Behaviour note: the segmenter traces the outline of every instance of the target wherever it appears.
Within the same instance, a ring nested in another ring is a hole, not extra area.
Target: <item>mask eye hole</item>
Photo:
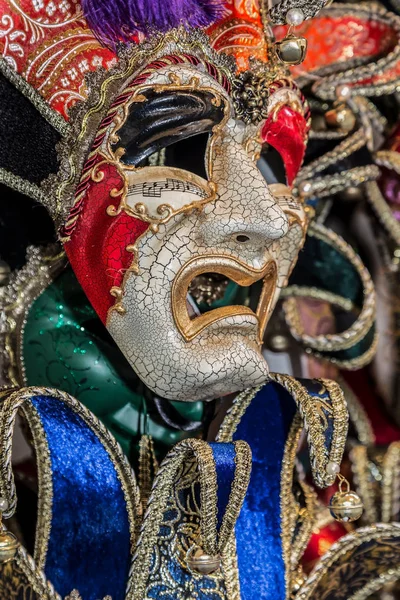
[[[138,166],[162,166],[178,168],[195,174],[207,180],[206,166],[205,163],[207,146],[210,135],[209,133],[201,133],[197,135],[182,139],[151,155]]]
[[[265,144],[262,149],[261,156],[257,162],[257,166],[264,178],[268,184],[273,184],[277,183],[286,184],[287,179],[286,176],[286,171],[283,159],[278,151],[270,145]]]
[[[249,241],[250,239],[247,235],[241,234],[239,235],[237,235],[236,238],[237,242],[241,243],[245,243]]]
[[[145,101],[131,103],[127,118],[115,133],[115,142],[112,147],[113,152],[124,150],[119,160],[124,164],[136,167],[165,165],[183,169],[205,177],[204,157],[208,138],[215,126],[224,119],[225,102],[216,103],[216,95],[202,88],[190,91],[175,89],[159,92],[150,88],[143,93]]]

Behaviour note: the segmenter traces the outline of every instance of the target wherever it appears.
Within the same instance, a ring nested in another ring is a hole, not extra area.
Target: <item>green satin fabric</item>
[[[313,286],[318,288],[341,296],[352,301],[356,306],[361,307],[363,302],[363,289],[361,280],[357,271],[350,261],[331,245],[315,237],[308,235],[303,249],[300,253],[296,266],[290,279],[289,285]]]
[[[169,448],[185,437],[186,433],[172,429],[146,416],[144,412],[143,386],[99,320],[72,271],[68,266],[44,291],[33,303],[27,314],[22,343],[22,357],[25,367],[25,383],[30,386],[52,387],[69,393],[78,399],[102,420],[121,444],[127,456],[132,458],[136,453],[139,436],[146,432],[153,437],[159,455],[164,455]],[[174,406],[185,420],[201,421],[203,414],[203,404],[199,402],[192,403],[172,402]]]
[[[298,261],[289,282],[289,286],[296,285],[307,287],[314,287],[340,296],[351,301],[360,310],[364,301],[364,294],[363,283],[357,270],[347,258],[333,246],[316,237],[308,235],[303,250],[299,255]],[[355,361],[368,351],[371,347],[375,336],[375,326],[374,323],[361,340],[349,348],[341,351],[335,351],[319,352],[319,355],[327,359],[332,359],[342,362]],[[343,331],[355,320],[356,316],[349,314],[343,324]]]

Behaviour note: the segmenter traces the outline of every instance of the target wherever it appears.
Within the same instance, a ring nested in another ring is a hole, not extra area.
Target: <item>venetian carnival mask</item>
[[[228,3],[228,16],[210,29],[207,35],[181,28],[124,50],[115,66],[107,71],[95,73],[87,78],[88,99],[72,111],[69,132],[60,143],[61,170],[42,185],[46,202],[56,220],[68,258],[88,298],[136,373],[156,394],[169,399],[192,401],[215,397],[260,384],[268,379],[268,367],[260,351],[265,328],[280,292],[286,284],[304,240],[307,220],[302,203],[291,195],[291,186],[304,157],[308,116],[303,97],[273,53],[267,58],[258,10],[254,6],[251,14]],[[232,46],[233,24],[239,16],[243,29],[243,47]],[[239,302],[223,300],[227,287],[249,289]],[[253,47],[246,48],[246,28],[251,24],[258,26],[259,38],[251,34]],[[249,53],[259,60],[248,62]]]

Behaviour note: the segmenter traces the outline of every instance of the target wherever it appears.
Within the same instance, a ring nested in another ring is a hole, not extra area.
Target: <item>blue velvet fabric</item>
[[[293,418],[296,412],[296,405],[290,394],[277,383],[271,382],[262,388],[249,405],[234,435],[234,440],[246,440],[252,449],[252,472],[249,486],[243,506],[236,525],[236,536],[241,596],[241,600],[285,600],[285,568],[283,557],[281,538],[281,521],[280,498],[281,472],[285,445]]]
[[[62,597],[76,588],[85,600],[96,600],[110,594],[114,600],[124,600],[130,561],[130,539],[128,515],[121,485],[110,457],[95,434],[71,408],[54,397],[38,396],[31,399],[39,415],[47,438],[53,475],[53,493],[52,524],[45,569],[46,575]]]
[[[210,443],[216,467],[217,481],[217,509],[218,507],[217,519],[218,529],[220,528],[228,503],[236,468],[235,459],[236,454],[234,445],[231,443]]]

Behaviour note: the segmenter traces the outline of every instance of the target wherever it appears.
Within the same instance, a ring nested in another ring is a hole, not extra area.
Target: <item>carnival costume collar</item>
[[[199,440],[184,440],[170,452],[160,467],[146,508],[128,464],[112,437],[94,416],[69,395],[44,388],[27,388],[11,395],[3,402],[0,441],[6,460],[0,494],[8,501],[7,518],[15,512],[16,498],[10,460],[10,441],[17,411],[21,409],[29,423],[39,458],[39,513],[34,562],[20,546],[14,562],[3,565],[0,585],[12,596],[21,584],[44,600],[57,600],[76,587],[84,600],[94,600],[110,595],[114,600],[156,598],[162,593],[169,598],[187,597],[200,599],[237,598],[252,598],[256,588],[260,598],[285,598],[285,591],[299,585],[296,563],[311,533],[314,516],[314,496],[305,482],[293,484],[294,461],[301,423],[295,409],[297,405],[308,427],[313,469],[319,485],[329,485],[335,476],[328,465],[340,460],[346,433],[345,405],[339,387],[328,381],[298,382],[289,377],[275,376],[275,380],[261,390],[252,390],[240,395],[222,425],[218,443],[208,444]],[[398,527],[389,525],[367,529],[344,539],[326,555],[299,592],[301,598],[317,598],[322,592],[332,599],[339,589],[326,574],[325,564],[329,563],[339,574],[343,560],[352,562],[357,554],[363,556],[362,569],[348,569],[346,578],[340,577],[340,590],[364,590],[366,573],[374,556],[372,575],[389,581],[396,576],[399,539]],[[214,560],[210,572],[198,572],[199,566],[192,556],[198,546]],[[261,429],[254,437],[254,424],[275,422],[274,437],[264,436]],[[239,437],[250,442],[253,454],[253,471],[250,479],[250,449],[245,441],[231,442]],[[267,519],[267,504],[275,521]],[[231,535],[236,522],[235,545]]]

